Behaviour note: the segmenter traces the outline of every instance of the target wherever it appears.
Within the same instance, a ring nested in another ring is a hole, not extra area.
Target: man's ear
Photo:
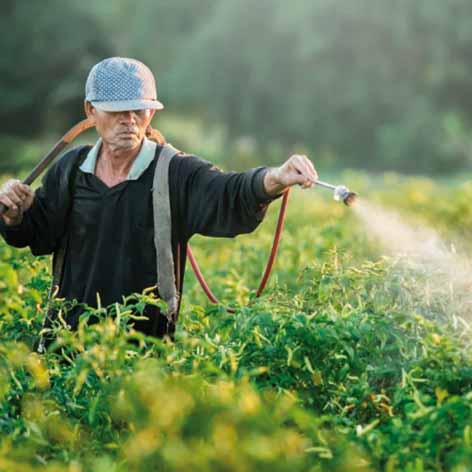
[[[88,101],[84,101],[84,110],[87,117],[90,120],[95,124],[95,109],[92,104]]]

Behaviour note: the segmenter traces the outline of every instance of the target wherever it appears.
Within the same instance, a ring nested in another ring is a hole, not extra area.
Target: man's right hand
[[[10,179],[0,187],[0,202],[7,207],[7,211],[1,215],[6,225],[11,226],[19,225],[23,219],[23,213],[30,208],[34,200],[34,193],[30,187],[15,179]]]

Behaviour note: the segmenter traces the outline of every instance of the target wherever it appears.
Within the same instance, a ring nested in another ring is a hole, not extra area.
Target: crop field
[[[391,252],[378,235],[401,233],[401,228],[378,228],[377,221],[333,201],[325,191],[292,189],[277,261],[268,287],[259,299],[254,296],[271,246],[280,200],[271,204],[266,218],[254,233],[233,239],[193,238],[191,246],[209,283],[220,300],[236,309],[234,315],[208,302],[187,263],[184,296],[175,343],[146,338],[131,327],[144,303],[160,303],[147,292],[123,299],[123,304],[88,310],[102,320],[87,327],[85,317],[77,332],[70,332],[64,323],[56,328],[63,354],[38,355],[31,350],[41,329],[50,281],[49,257],[33,258],[26,249],[17,250],[0,241],[0,471],[253,471],[445,471],[464,472],[472,470],[472,360],[469,293],[472,280],[466,267],[472,224],[472,184],[465,182],[439,183],[426,179],[407,179],[392,175],[376,178],[346,173],[343,182],[387,210],[398,209],[406,220],[423,224],[438,232],[447,250],[466,265],[459,280],[449,275],[443,267]]]

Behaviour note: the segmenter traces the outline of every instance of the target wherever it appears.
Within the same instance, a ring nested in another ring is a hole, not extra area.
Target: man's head
[[[92,68],[86,82],[85,110],[87,117],[93,120],[98,132],[104,141],[117,148],[130,149],[134,148],[140,144],[156,110],[160,110],[165,107],[157,99],[156,83],[153,75],[147,66],[137,60],[126,58],[114,57],[103,60]]]

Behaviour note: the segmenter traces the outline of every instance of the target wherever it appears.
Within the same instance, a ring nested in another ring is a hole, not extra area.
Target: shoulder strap
[[[64,259],[66,250],[66,246],[67,230],[62,237],[53,258],[53,278],[52,287],[59,286],[61,282],[64,263]],[[68,187],[71,204],[69,210],[69,214],[72,206],[73,197],[75,189],[75,182],[77,173],[80,166],[86,155],[85,151],[90,150],[91,146],[87,145],[78,147],[75,161],[72,164],[68,178]]]
[[[51,326],[52,320],[57,316],[52,307],[52,300],[55,296],[59,288],[61,282],[64,264],[65,253],[67,246],[67,229],[59,241],[58,247],[54,253],[53,258],[53,277],[47,300],[46,315],[43,321],[42,330]],[[68,158],[74,159],[71,166],[68,166],[66,172],[68,172],[67,181],[69,192],[69,196],[71,204],[68,213],[69,215],[74,193],[76,175],[81,164],[87,154],[85,151],[92,147],[88,145],[84,145],[76,148],[76,153]],[[37,353],[45,353],[47,343],[46,336],[42,332],[37,348]]]
[[[175,322],[178,308],[179,296],[177,292],[176,286],[173,255],[172,250],[172,236],[170,202],[169,193],[169,164],[173,157],[181,152],[170,144],[166,143],[161,150],[156,163],[152,192],[153,202],[154,230],[154,241],[156,250],[157,266],[157,284],[160,297],[168,304],[168,311],[166,314],[169,324]]]

